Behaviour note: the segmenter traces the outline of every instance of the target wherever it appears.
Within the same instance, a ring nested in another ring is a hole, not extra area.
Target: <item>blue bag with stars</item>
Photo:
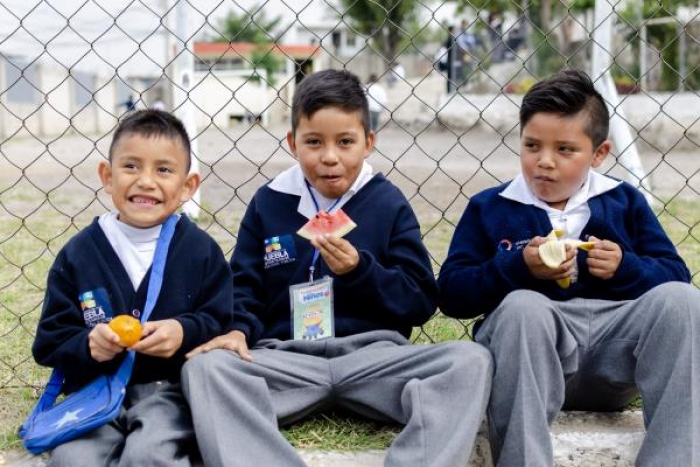
[[[60,370],[54,369],[44,392],[18,433],[26,449],[35,455],[54,448],[59,445],[77,438],[115,419],[118,415],[124,400],[135,358],[135,351],[128,350],[124,360],[115,374],[99,376],[76,392],[72,393],[59,403],[55,404],[63,386],[64,376]],[[164,222],[155,250],[144,311],[141,318],[142,323],[147,320],[154,306],[160,291],[168,248],[178,220],[177,216],[172,215]]]
[[[26,449],[34,454],[38,454],[78,437],[115,419],[119,413],[123,402],[134,359],[134,352],[130,350],[116,374],[99,376],[79,390],[69,395],[58,404],[54,405],[63,385],[63,372],[54,370],[44,392],[27,420],[18,431]]]

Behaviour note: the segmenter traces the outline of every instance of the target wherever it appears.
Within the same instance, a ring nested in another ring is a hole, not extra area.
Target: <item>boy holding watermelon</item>
[[[490,442],[496,466],[545,466],[554,464],[549,427],[560,409],[610,411],[622,409],[641,392],[643,400],[647,435],[637,458],[637,466],[700,466],[700,370],[700,292],[689,284],[689,271],[638,189],[591,170],[600,166],[610,150],[607,106],[587,75],[569,69],[535,85],[524,97],[520,110],[522,174],[512,181],[473,196],[456,229],[447,258],[440,273],[441,310],[452,317],[471,318],[486,314],[474,337],[494,354],[495,370],[489,413]]]
[[[418,221],[403,194],[365,161],[373,149],[374,135],[369,128],[368,104],[363,86],[352,73],[328,70],[308,75],[297,88],[292,104],[292,128],[286,139],[298,163],[257,191],[245,214],[231,262],[234,273],[234,331],[196,349],[183,370],[183,389],[191,406],[198,442],[206,466],[304,466],[300,457],[277,428],[328,408],[341,407],[373,419],[393,421],[406,425],[389,450],[385,465],[395,467],[411,465],[450,467],[466,465],[485,409],[492,371],[489,352],[473,343],[455,342],[424,346],[409,344],[412,327],[424,324],[435,312],[438,291],[427,252],[422,243]],[[318,330],[317,335],[297,334],[295,322],[300,316],[308,320],[307,329]],[[334,218],[340,209],[350,218]],[[318,325],[318,315],[324,315],[324,326]],[[350,230],[350,219],[358,226]]]

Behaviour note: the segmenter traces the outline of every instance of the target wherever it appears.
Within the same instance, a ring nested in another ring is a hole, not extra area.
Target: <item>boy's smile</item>
[[[287,141],[292,152],[298,160],[306,179],[321,194],[326,198],[335,199],[346,193],[358,177],[364,161],[370,154],[373,148],[374,134],[365,135],[360,113],[355,111],[347,112],[335,106],[318,109],[309,119],[306,115],[300,118],[294,136],[290,131],[287,135]]]
[[[525,181],[534,195],[554,208],[563,210],[569,198],[575,194],[586,181],[590,168],[600,166],[610,150],[610,143],[607,139],[598,148],[594,148],[592,140],[585,131],[588,115],[583,113],[569,117],[565,117],[549,113],[536,113],[522,129],[520,154],[522,171]]]
[[[111,164],[103,161],[99,167],[99,174],[106,192],[112,196],[113,204],[118,211],[120,221],[137,228],[147,228],[160,224],[184,202],[189,200],[199,184],[199,177],[195,174],[187,174],[187,162],[189,155],[177,141],[164,137],[146,137],[136,134],[124,135],[113,150]]]

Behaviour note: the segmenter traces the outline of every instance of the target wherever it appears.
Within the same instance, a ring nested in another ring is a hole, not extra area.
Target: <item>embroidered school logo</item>
[[[521,250],[525,248],[530,242],[533,238],[530,238],[521,240],[515,242],[513,246],[514,246],[515,250]]]
[[[499,251],[508,251],[511,249],[512,245],[511,241],[506,239],[502,239],[498,244],[497,249]]]
[[[292,235],[289,234],[285,235],[272,237],[264,240],[265,251],[264,256],[264,267],[267,269],[277,266],[294,262],[296,259],[296,254]]]
[[[97,288],[97,289],[81,293],[78,297],[83,315],[84,320],[87,326],[91,328],[100,323],[108,322],[113,316],[108,294],[105,288]]]
[[[279,242],[279,237],[273,237],[265,240],[265,252],[268,253],[275,251],[278,251],[282,249],[281,245]]]
[[[513,242],[507,239],[502,239],[497,243],[496,247],[498,252],[509,251],[513,250],[517,251],[521,250],[527,246],[532,239],[528,239],[520,240]]]

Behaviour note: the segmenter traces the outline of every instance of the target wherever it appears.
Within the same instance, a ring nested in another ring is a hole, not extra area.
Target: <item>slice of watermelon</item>
[[[341,208],[330,214],[324,211],[320,211],[303,226],[297,233],[299,235],[310,240],[314,239],[317,235],[328,234],[341,238],[357,226],[347,215]]]

